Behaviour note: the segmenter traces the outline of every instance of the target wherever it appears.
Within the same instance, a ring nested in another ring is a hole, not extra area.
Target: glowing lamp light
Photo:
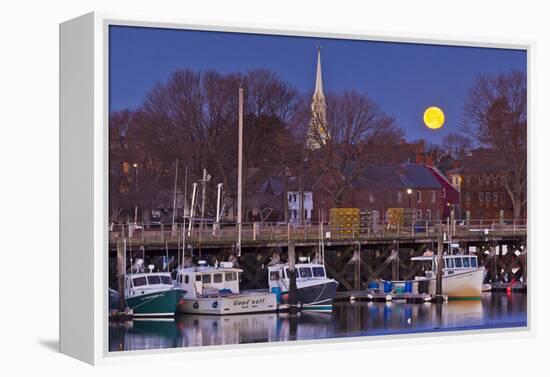
[[[426,126],[431,129],[438,129],[442,127],[445,121],[445,117],[443,111],[437,107],[433,106],[427,108],[424,113],[423,119]]]

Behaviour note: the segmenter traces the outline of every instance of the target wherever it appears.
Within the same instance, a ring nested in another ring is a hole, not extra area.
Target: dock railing
[[[513,236],[525,236],[527,231],[527,220],[508,220],[472,219],[467,222],[466,220],[416,220],[406,225],[382,221],[365,226],[353,225],[346,226],[335,224],[329,222],[321,224],[317,223],[299,224],[293,223],[243,223],[241,235],[243,242],[267,241],[282,242],[292,240],[296,242],[322,240],[327,241],[338,240],[414,239],[431,238],[444,234],[451,239],[456,238],[479,238]],[[109,241],[125,238],[143,243],[188,242],[235,243],[238,238],[238,226],[234,222],[201,224],[197,221],[189,228],[189,223],[127,223],[111,224],[109,228]]]

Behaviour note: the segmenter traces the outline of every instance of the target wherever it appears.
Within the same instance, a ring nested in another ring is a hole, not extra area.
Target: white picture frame
[[[291,352],[296,347],[308,346],[314,349],[369,347],[384,344],[398,345],[412,339],[416,342],[467,341],[483,336],[500,339],[509,335],[533,336],[533,289],[529,288],[528,329],[500,329],[479,331],[474,334],[462,332],[388,336],[372,338],[347,338],[265,344],[184,348],[126,352],[114,354],[108,351],[108,306],[107,287],[108,257],[108,31],[109,25],[120,25],[183,29],[257,33],[265,34],[307,36],[483,47],[526,49],[528,66],[528,89],[532,83],[532,57],[535,46],[533,41],[502,40],[498,41],[466,36],[452,39],[439,40],[420,34],[365,34],[363,30],[294,28],[271,25],[203,24],[182,20],[154,17],[148,18],[93,12],[60,24],[60,352],[91,364],[103,364],[123,361],[133,358],[167,357],[171,358],[192,357],[198,358],[215,356],[220,357],[246,353]],[[532,119],[528,119],[528,139],[533,140]],[[535,269],[530,268],[530,281],[536,281]],[[528,258],[528,266],[532,266],[534,257],[531,253]],[[533,206],[529,200],[529,213],[532,218]],[[529,113],[532,109],[529,89]],[[529,184],[529,197],[533,189]],[[530,227],[528,238],[532,239]],[[533,171],[529,161],[529,172]]]

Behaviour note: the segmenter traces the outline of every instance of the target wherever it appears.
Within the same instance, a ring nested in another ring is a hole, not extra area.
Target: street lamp
[[[137,191],[137,186],[138,178],[139,168],[138,170],[139,165],[137,163],[133,163],[132,167],[133,166],[136,170],[135,177],[135,183],[136,189]]]
[[[411,207],[411,200],[412,188],[411,190],[410,188],[406,190],[407,194],[408,194],[409,204],[409,210]]]
[[[133,163],[133,167],[136,169],[135,178],[135,185],[136,195],[137,197],[138,183],[138,178],[139,168],[138,170],[139,165],[137,163]],[[136,202],[134,214],[134,224],[137,224],[137,212],[138,210],[137,199],[136,197]]]

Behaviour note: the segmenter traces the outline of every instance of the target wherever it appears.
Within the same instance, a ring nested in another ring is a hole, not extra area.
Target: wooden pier
[[[117,246],[122,240],[126,240],[126,250],[127,265],[139,258],[146,258],[146,264],[151,263],[162,266],[168,258],[168,268],[174,268],[185,259],[185,263],[204,259],[211,263],[228,260],[243,269],[242,280],[243,289],[254,289],[265,288],[267,281],[267,265],[274,260],[286,261],[288,257],[288,244],[294,243],[296,257],[305,257],[318,260],[323,255],[327,273],[340,283],[340,290],[353,292],[365,290],[368,280],[411,280],[418,274],[420,264],[411,262],[412,257],[419,256],[428,250],[436,252],[438,240],[443,237],[445,245],[445,253],[450,245],[458,245],[461,252],[477,256],[480,266],[484,266],[488,271],[486,283],[493,284],[512,281],[527,282],[527,227],[525,221],[481,220],[472,220],[467,223],[460,221],[421,221],[407,227],[394,226],[386,223],[364,228],[345,228],[322,224],[295,225],[289,224],[242,224],[241,247],[237,248],[238,228],[235,224],[211,224],[189,228],[187,224],[162,224],[154,228],[147,225],[126,224],[112,225],[109,234],[110,257],[114,261]],[[111,280],[116,274],[115,263],[110,263]],[[116,286],[116,282],[111,281],[111,286]]]

